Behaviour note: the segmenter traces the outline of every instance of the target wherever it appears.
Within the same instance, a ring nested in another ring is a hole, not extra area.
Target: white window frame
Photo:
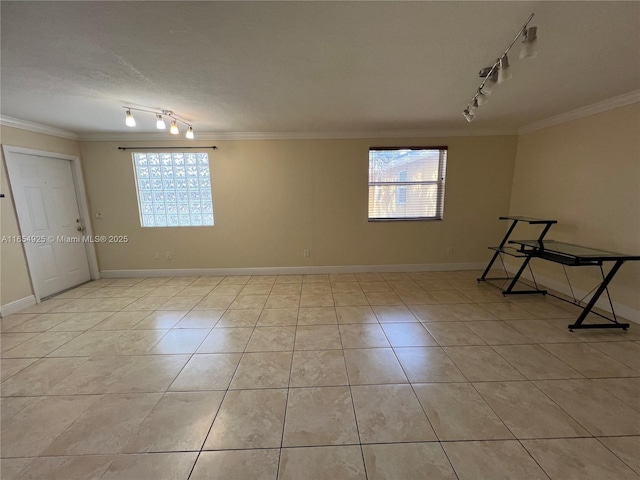
[[[371,147],[368,152],[381,151],[395,151],[420,150],[431,150],[439,152],[438,173],[436,180],[411,180],[401,181],[399,174],[398,181],[371,182],[371,161],[369,164],[369,203],[371,202],[371,189],[380,186],[396,186],[396,198],[399,200],[400,189],[407,189],[408,186],[415,185],[437,185],[435,216],[404,217],[400,216],[380,217],[371,217],[372,205],[369,204],[368,211],[368,222],[389,221],[424,221],[443,220],[444,216],[444,207],[446,172],[446,165],[448,154],[448,146],[418,146],[404,147],[400,147]],[[375,201],[379,200],[379,195],[374,195]],[[377,194],[381,191],[377,189]],[[410,201],[402,204],[410,203]]]

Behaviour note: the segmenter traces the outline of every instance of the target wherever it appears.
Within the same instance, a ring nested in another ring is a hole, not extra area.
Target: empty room
[[[640,478],[640,2],[636,1],[264,1],[2,1],[0,40],[0,479],[5,480],[620,480]]]

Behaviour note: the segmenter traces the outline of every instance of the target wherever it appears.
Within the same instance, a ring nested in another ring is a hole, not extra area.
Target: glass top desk
[[[604,291],[609,295],[607,287],[624,262],[629,261],[640,260],[640,255],[628,255],[585,247],[552,240],[512,240],[508,243],[518,245],[518,251],[532,258],[539,258],[569,266],[601,266],[606,262],[615,262],[605,277],[603,271],[603,279],[593,295],[574,324],[568,326],[570,330],[590,328],[621,328],[625,330],[629,327],[629,323],[618,323],[613,311],[614,319],[608,319],[611,323],[597,324],[583,324],[583,321],[590,312]]]

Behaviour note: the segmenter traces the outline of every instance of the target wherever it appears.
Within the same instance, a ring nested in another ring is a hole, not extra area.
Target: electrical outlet
[[[170,251],[166,251],[165,254],[165,259],[168,260],[172,260],[172,253]]]
[[[303,253],[303,257],[305,258],[309,258],[310,256],[310,250],[308,249],[304,249]]]

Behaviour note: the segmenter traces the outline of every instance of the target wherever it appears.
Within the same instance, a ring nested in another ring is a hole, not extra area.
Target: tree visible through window
[[[208,153],[134,153],[133,158],[141,225],[147,227],[214,226],[213,207]]]
[[[400,184],[397,188],[397,201],[398,205],[406,205],[407,201],[407,187]],[[398,181],[399,183],[403,183],[407,182],[408,175],[408,171],[404,170],[404,171],[399,172]]]
[[[371,148],[369,152],[369,220],[406,220],[439,219],[443,218],[447,147],[419,147],[395,148]]]

